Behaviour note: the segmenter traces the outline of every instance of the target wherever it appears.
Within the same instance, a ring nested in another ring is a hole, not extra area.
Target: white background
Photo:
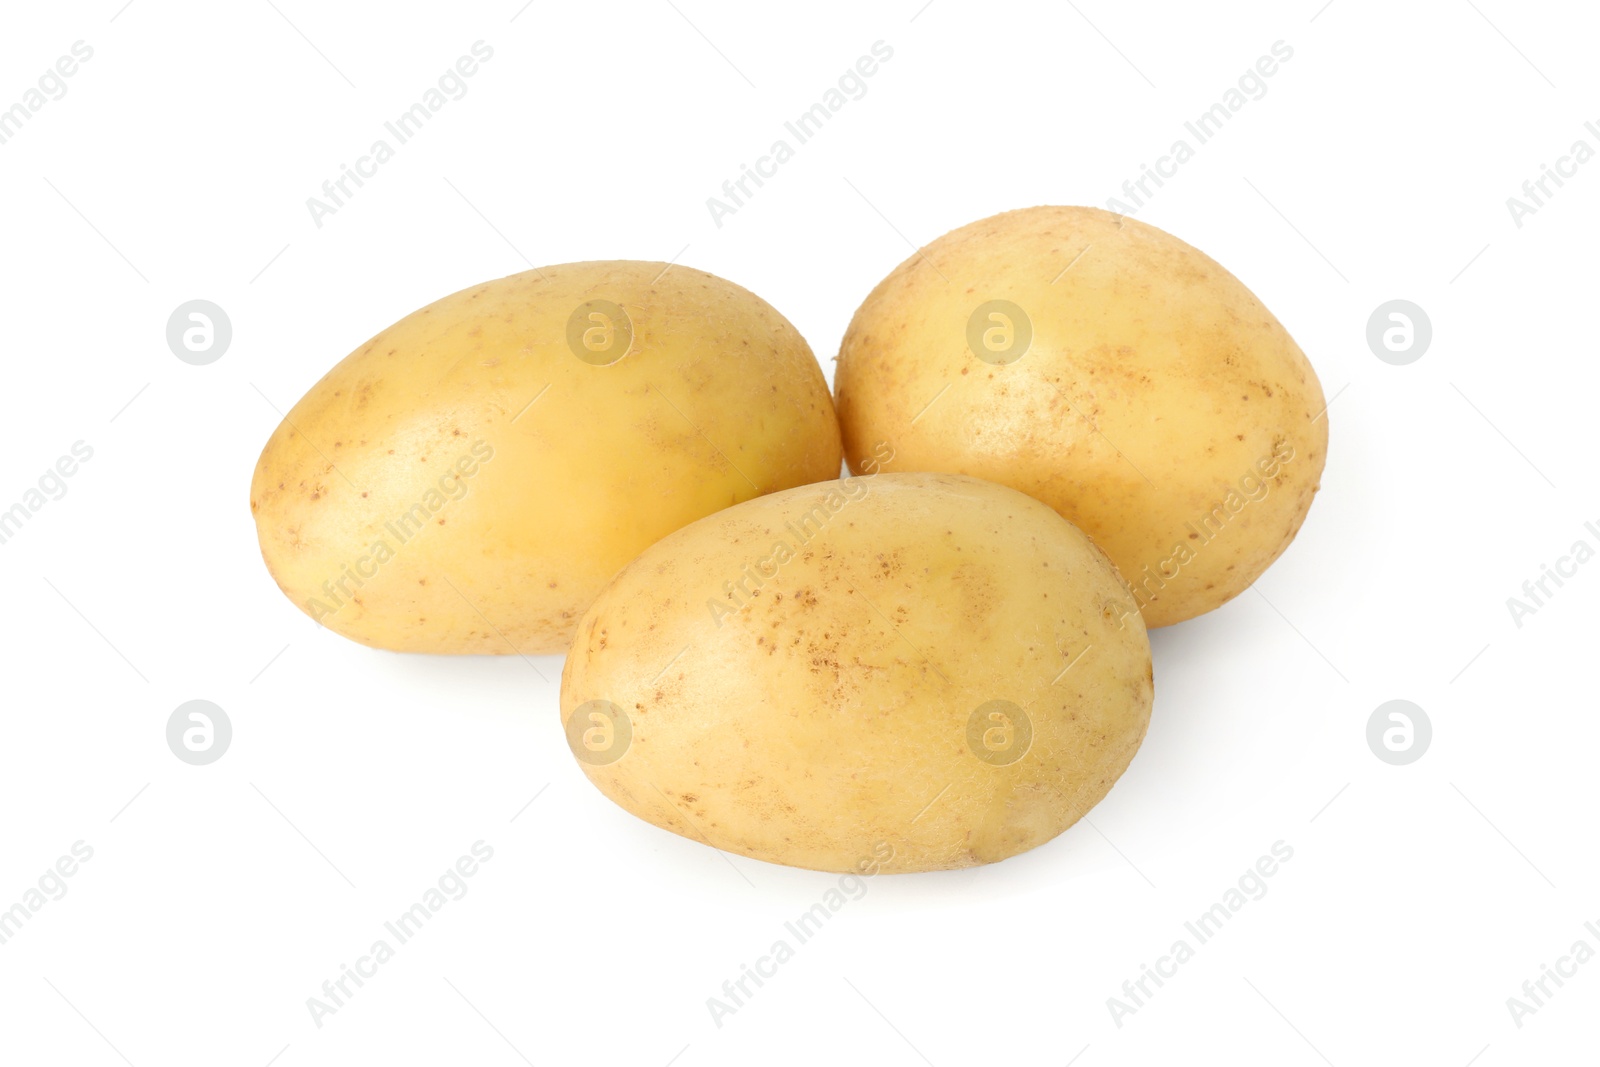
[[[1593,8],[1487,0],[1189,3],[733,2],[365,4],[103,0],[13,8],[0,38],[0,107],[12,105],[78,39],[95,55],[0,152],[5,371],[0,509],[14,504],[79,439],[95,454],[0,552],[6,645],[0,776],[0,909],[14,904],[79,839],[95,854],[0,952],[0,1062],[23,1064],[471,1064],[1010,1063],[1512,1064],[1593,1061],[1600,960],[1516,1027],[1505,1002],[1600,920],[1593,664],[1600,562],[1587,565],[1519,628],[1505,602],[1600,521],[1594,465],[1597,160],[1518,228],[1505,202],[1600,119]],[[827,367],[858,301],[916,245],[978,217],[1033,203],[1106,203],[1280,39],[1295,55],[1138,215],[1208,251],[1251,286],[1307,350],[1333,403],[1324,487],[1296,544],[1251,591],[1216,613],[1153,635],[1157,698],[1148,740],[1123,780],[1087,820],[1038,851],[981,870],[878,878],[720,1029],[705,1005],[837,879],[726,856],[633,819],[591,789],[564,745],[555,707],[558,659],[434,658],[377,653],[317,628],[277,591],[261,563],[246,495],[257,452],[284,411],[333,363],[385,325],[443,294],[535,265],[596,258],[673,259],[739,281],[796,323]],[[319,1029],[305,1005],[480,838],[495,855],[432,923]],[[305,204],[481,38],[495,56],[397,157],[319,229]],[[825,129],[719,229],[704,204],[881,39],[895,54]],[[1106,1004],[1280,839],[1295,850],[1268,888],[1119,1028]],[[195,297],[217,301],[233,320],[233,346],[211,366],[182,364],[166,347],[168,314]],[[1380,363],[1364,341],[1371,311],[1394,297],[1418,302],[1434,323],[1432,348],[1408,367]],[[1372,709],[1395,697],[1416,701],[1433,721],[1433,746],[1409,767],[1380,763],[1364,739]],[[166,748],[167,716],[195,697],[226,708],[235,738],[219,763],[192,768]]]

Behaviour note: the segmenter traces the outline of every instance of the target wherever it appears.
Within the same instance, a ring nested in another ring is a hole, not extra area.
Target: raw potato
[[[883,473],[776,493],[703,519],[648,549],[616,577],[585,615],[563,671],[561,706],[569,744],[589,778],[612,800],[644,820],[718,848],[773,862],[828,871],[877,873],[956,868],[994,862],[1035,847],[1062,833],[1103,797],[1130,762],[1146,731],[1152,700],[1151,659],[1143,621],[1111,565],[1089,539],[1045,505],[997,484],[955,475]],[[872,470],[891,460],[881,449]]]
[[[1041,206],[991,217],[946,234],[895,269],[858,309],[841,347],[835,381],[847,459],[854,470],[879,440],[893,444],[897,470],[947,470],[1000,481],[1046,502],[1094,538],[1129,582],[1151,628],[1172,624],[1212,610],[1245,590],[1289,545],[1307,514],[1324,466],[1328,433],[1323,394],[1315,372],[1283,327],[1243,284],[1203,253],[1156,228],[1097,209]]]
[[[290,599],[323,625],[364,644],[405,652],[542,654],[565,651],[581,613],[617,570],[658,538],[712,512],[763,493],[837,477],[842,459],[836,421],[822,371],[802,336],[770,305],[730,282],[687,267],[619,260],[548,267],[462,290],[400,320],[343,360],[292,409],[263,449],[251,487],[251,503],[267,568]]]

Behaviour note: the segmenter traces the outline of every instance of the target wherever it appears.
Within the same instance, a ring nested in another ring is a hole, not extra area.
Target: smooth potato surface
[[[293,407],[260,454],[250,500],[267,566],[287,596],[320,623],[363,644],[401,651],[534,654],[564,652],[583,609],[619,568],[660,537],[714,511],[767,492],[838,477],[840,441],[826,382],[806,342],[773,307],[733,283],[687,267],[620,260],[548,267],[465,289],[407,316],[346,357]]]
[[[1143,621],[1103,552],[1049,507],[1003,486],[957,475],[880,473],[776,493],[720,512],[670,535],[621,571],[584,616],[563,673],[561,707],[569,744],[591,780],[611,799],[642,819],[714,847],[777,863],[830,871],[923,871],[991,863],[1040,845],[1061,833],[1101,799],[1127,766],[1145,734],[1152,701],[1151,659]],[[872,470],[891,458],[881,449]]]
[[[893,444],[897,470],[946,470],[996,480],[1045,501],[1091,536],[1115,562],[1152,627],[1174,623],[1216,608],[1247,588],[1289,545],[1307,514],[1325,463],[1328,427],[1322,389],[1308,361],[1281,324],[1241,282],[1205,254],[1154,227],[1095,208],[1040,207],[1001,214],[952,231],[903,263],[875,288],[855,315],[840,349],[835,384],[847,459],[853,466],[880,440]]]

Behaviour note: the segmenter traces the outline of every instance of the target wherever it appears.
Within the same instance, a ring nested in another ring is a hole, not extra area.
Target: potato
[[[1040,845],[1068,828],[1104,796],[1129,763],[1147,728],[1153,693],[1148,639],[1137,610],[1103,552],[1050,508],[1001,485],[956,475],[880,473],[776,493],[720,512],[672,534],[623,569],[584,616],[562,676],[561,707],[569,744],[589,778],[612,800],[644,820],[724,850],[787,865],[838,872],[919,871],[992,863]],[[870,469],[893,457],[884,448]]]
[[[854,470],[877,441],[892,443],[900,470],[946,470],[999,481],[1046,502],[1090,535],[1119,567],[1151,628],[1178,622],[1216,608],[1246,589],[1289,545],[1307,514],[1326,460],[1327,427],[1322,389],[1307,359],[1278,321],[1243,284],[1200,251],[1149,225],[1093,208],[1043,207],[1009,212],[954,230],[907,260],[874,289],[855,315],[840,349],[835,384],[847,459]]]
[[[801,335],[770,305],[730,282],[684,266],[622,261],[551,266],[465,289],[405,317],[346,357],[296,404],[267,442],[255,471],[250,498],[267,567],[290,599],[323,625],[363,644],[406,652],[543,654],[565,651],[583,609],[619,568],[660,537],[714,511],[768,492],[839,476],[841,456],[836,420],[821,368]]]

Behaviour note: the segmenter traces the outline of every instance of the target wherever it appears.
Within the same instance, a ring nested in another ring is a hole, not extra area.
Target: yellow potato
[[[565,651],[579,615],[614,573],[649,544],[695,519],[761,494],[838,476],[841,457],[837,425],[822,371],[804,339],[776,310],[750,292],[705,272],[658,263],[620,261],[550,266],[466,289],[407,316],[346,357],[290,411],[260,454],[250,501],[267,567],[289,598],[323,625],[364,644],[406,652],[539,654]]]
[[[991,863],[1040,845],[1067,829],[1104,796],[1132,759],[1147,728],[1152,698],[1151,660],[1143,622],[1111,565],[1089,539],[1045,505],[1001,485],[955,475],[880,473],[776,493],[720,512],[670,535],[621,571],[584,616],[562,675],[561,706],[569,744],[589,778],[612,800],[644,820],[722,849],[782,864],[837,872],[920,871]],[[893,452],[880,448],[868,468],[889,462]]]
[[[904,262],[874,289],[857,312],[841,345],[835,381],[840,422],[852,470],[878,440],[892,443],[899,469],[950,471],[995,480],[1045,501],[1095,539],[1128,581],[1149,627],[1168,625],[1214,609],[1245,590],[1287,547],[1305,519],[1324,467],[1328,431],[1322,390],[1311,365],[1280,323],[1241,282],[1200,251],[1149,225],[1093,208],[1040,207],[1001,214],[952,231]]]

